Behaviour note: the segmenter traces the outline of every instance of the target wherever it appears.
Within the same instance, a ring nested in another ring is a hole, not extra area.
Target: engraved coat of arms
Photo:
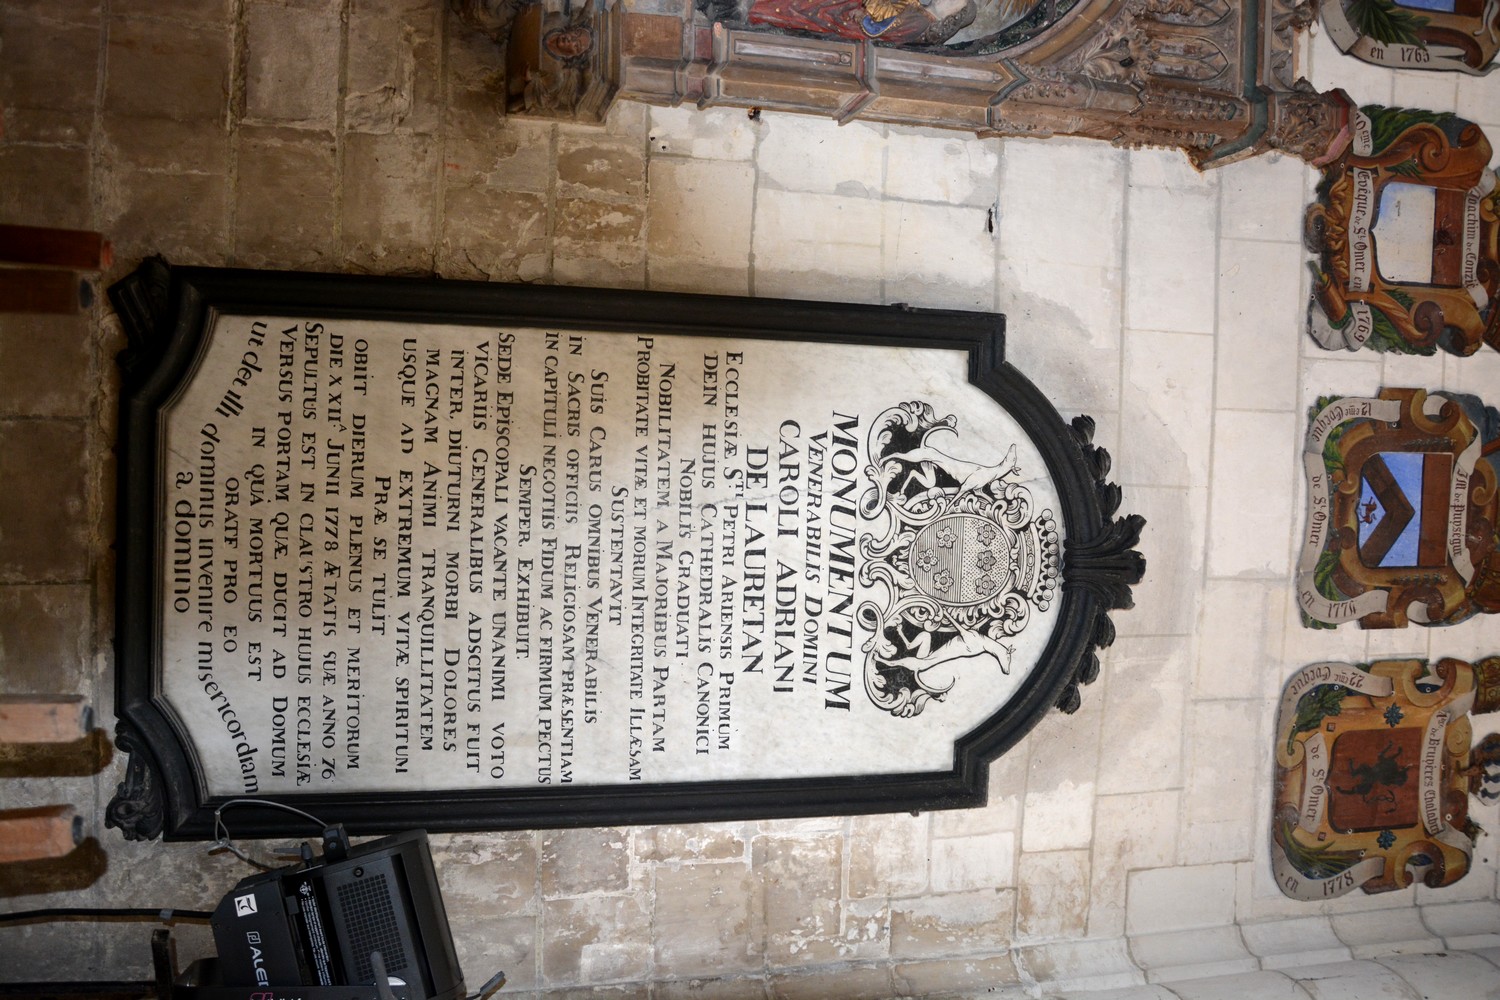
[[[863,647],[865,690],[875,705],[897,717],[917,716],[931,700],[943,700],[958,682],[957,665],[972,658],[991,657],[1008,675],[1015,647],[1013,639],[1027,627],[1033,613],[1048,610],[1057,595],[1059,572],[1059,532],[1051,509],[1037,510],[1030,490],[1021,483],[1014,444],[998,463],[988,464],[957,458],[928,441],[934,434],[958,432],[955,415],[938,418],[930,404],[914,400],[885,410],[873,423],[867,445],[872,464],[865,473],[875,485],[861,498],[861,517],[876,528],[860,536],[860,582],[885,598],[861,602],[857,617],[872,636]]]

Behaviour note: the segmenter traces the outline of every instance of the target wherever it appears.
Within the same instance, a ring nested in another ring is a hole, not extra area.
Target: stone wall
[[[948,813],[434,838],[445,895],[471,988],[504,967],[515,991],[630,997],[880,997],[974,990],[1015,997],[1137,986],[1127,997],[1358,996],[1407,966],[1359,964],[1311,977],[1301,967],[1438,949],[1492,949],[1438,967],[1481,977],[1500,940],[1495,838],[1480,839],[1472,874],[1453,887],[1304,904],[1283,899],[1270,880],[1267,850],[1273,698],[1294,667],[1317,659],[1500,653],[1500,618],[1443,630],[1306,632],[1299,626],[1290,583],[1303,499],[1296,457],[1306,407],[1322,392],[1368,393],[1384,383],[1500,394],[1500,355],[1430,359],[1323,354],[1300,331],[1307,293],[1298,229],[1314,176],[1298,162],[1265,158],[1199,176],[1177,152],[1125,152],[1092,142],[977,141],[968,136],[777,116],[620,106],[605,128],[506,120],[498,114],[496,52],[443,14],[438,1],[0,0],[0,221],[101,229],[116,242],[116,278],[152,252],[172,261],[785,296],[1001,310],[1009,316],[1008,354],[1065,412],[1095,415],[1131,509],[1147,516],[1148,577],[1078,715],[1051,717],[992,770],[987,809]],[[103,306],[78,319],[0,318],[0,691],[81,691],[110,718],[116,322]],[[73,801],[108,850],[109,871],[88,893],[5,899],[5,909],[93,903],[210,908],[246,868],[199,845],[127,844],[101,824],[119,762],[98,778],[7,782],[6,805]],[[0,929],[0,966],[7,978],[145,977],[147,928],[75,925]],[[1500,136],[1500,81],[1393,73],[1343,58],[1319,40],[1307,55],[1319,87],[1344,86],[1358,101],[1455,109]],[[183,961],[209,950],[203,933],[182,930]],[[1500,809],[1476,809],[1480,825],[1500,831]],[[1220,988],[1185,979],[1251,973]]]

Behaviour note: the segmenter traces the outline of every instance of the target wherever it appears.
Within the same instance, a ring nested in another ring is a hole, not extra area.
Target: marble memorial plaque
[[[125,364],[121,437],[120,736],[133,764],[110,815],[130,835],[207,836],[214,804],[241,797],[284,799],[357,828],[487,828],[947,807],[982,803],[985,762],[1015,743],[1054,703],[1071,709],[1111,634],[1107,616],[1140,577],[1139,518],[1113,519],[1118,496],[1085,419],[1068,426],[1002,358],[999,316],[611,292],[146,267],[111,292],[135,340]],[[282,830],[280,814],[250,812],[245,833]]]

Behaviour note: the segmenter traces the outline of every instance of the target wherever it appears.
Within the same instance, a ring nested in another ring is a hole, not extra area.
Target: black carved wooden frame
[[[1071,713],[1079,704],[1079,687],[1098,677],[1097,651],[1115,638],[1108,611],[1132,606],[1130,589],[1144,574],[1144,558],[1134,550],[1145,520],[1136,514],[1116,519],[1121,491],[1107,480],[1110,456],[1092,443],[1093,421],[1079,416],[1069,426],[1028,379],[1003,360],[1004,316],[954,311],[696,295],[298,273],[171,267],[153,258],[109,290],[130,341],[119,360],[122,374],[118,453],[116,684],[119,746],[129,754],[128,772],[107,809],[107,821],[130,839],[210,839],[215,808],[227,800],[207,796],[186,744],[159,702],[156,597],[160,417],[163,408],[190,376],[208,332],[220,315],[288,315],[485,325],[545,325],[556,328],[956,349],[968,351],[970,379],[1015,418],[1040,450],[1059,493],[1065,536],[1060,617],[1040,661],[1014,696],[985,722],[956,741],[952,770],[910,774],[514,789],[281,795],[275,797],[363,834],[407,829],[480,830],[723,820],[970,807],[985,804],[988,762],[1012,747],[1054,706]],[[308,832],[300,822],[279,811],[248,806],[234,814],[237,835],[274,836]]]

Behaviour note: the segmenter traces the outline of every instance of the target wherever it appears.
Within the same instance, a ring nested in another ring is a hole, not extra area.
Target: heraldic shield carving
[[[1015,645],[1006,642],[1026,629],[1033,610],[1046,612],[1056,597],[1059,574],[1059,534],[1053,510],[1036,508],[1030,491],[1021,482],[1014,444],[995,466],[957,459],[927,442],[932,435],[957,429],[954,415],[938,418],[931,404],[913,401],[887,410],[873,423],[867,449],[874,462],[867,474],[876,484],[862,499],[860,516],[884,529],[861,536],[862,584],[886,584],[886,600],[863,602],[857,614],[873,636],[865,646],[864,682],[867,694],[877,706],[899,717],[916,717],[932,699],[943,700],[958,683],[958,663],[974,657],[992,657],[1008,675]]]
[[[1452,625],[1476,614],[1500,611],[1500,558],[1496,528],[1500,497],[1496,464],[1500,446],[1500,414],[1471,396],[1432,393],[1417,389],[1388,388],[1374,398],[1325,397],[1313,411],[1304,451],[1309,497],[1308,522],[1299,566],[1298,595],[1305,626],[1324,629],[1357,619],[1364,628],[1401,628],[1411,621],[1426,625]]]
[[[1369,105],[1353,110],[1317,189],[1318,201],[1305,210],[1304,243],[1319,258],[1309,263],[1314,277],[1307,324],[1312,337],[1325,349],[1360,349],[1431,355],[1439,348],[1466,357],[1487,344],[1500,349],[1500,188],[1490,166],[1492,146],[1479,126],[1450,113]]]
[[[1500,778],[1500,735],[1490,734],[1475,744],[1470,717],[1500,710],[1500,656],[1471,663],[1445,658],[1433,665],[1414,659],[1380,661],[1367,665],[1315,663],[1297,672],[1283,690],[1277,722],[1275,752],[1277,769],[1272,825],[1272,866],[1281,892],[1294,899],[1321,901],[1360,888],[1371,894],[1405,888],[1419,881],[1433,888],[1452,884],[1468,873],[1478,827],[1469,817],[1469,794],[1494,801]]]

